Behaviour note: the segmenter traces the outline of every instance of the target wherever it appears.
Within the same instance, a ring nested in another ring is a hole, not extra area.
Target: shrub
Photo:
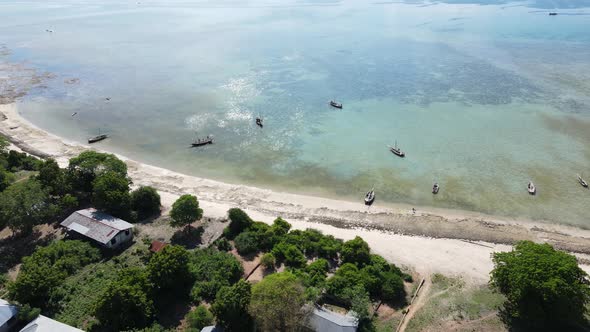
[[[211,308],[217,319],[218,324],[229,331],[248,331],[251,324],[251,318],[248,312],[248,307],[250,303],[251,295],[251,284],[242,279],[233,286],[222,287],[217,294]]]
[[[234,256],[226,252],[221,252],[211,249],[196,250],[190,255],[189,268],[196,281],[191,292],[191,297],[195,303],[203,298],[211,301],[222,286],[228,286],[238,281],[242,276],[244,272],[242,266]]]
[[[18,321],[24,323],[22,324],[27,324],[32,321],[34,320],[40,315],[41,311],[39,308],[34,308],[32,307],[28,304],[23,304],[19,309],[17,315],[17,319]]]
[[[174,202],[170,215],[172,219],[170,224],[174,227],[182,227],[190,224],[193,222],[202,218],[203,210],[199,208],[199,203],[196,196],[191,195],[183,195]]]
[[[156,215],[160,213],[160,209],[161,201],[160,196],[154,188],[147,186],[143,186],[131,192],[131,198],[130,196],[131,204],[131,208],[136,211],[140,220]]]
[[[221,238],[217,240],[214,243],[218,250],[223,251],[230,251],[232,250],[232,246],[230,242],[226,239],[225,238]]]
[[[341,254],[341,258],[343,263],[351,263],[355,264],[360,267],[370,262],[370,249],[367,243],[361,238],[357,236],[352,240],[347,241],[342,245]]]
[[[182,247],[174,245],[167,245],[159,252],[154,254],[147,265],[147,269],[151,283],[153,284],[159,296],[168,295],[171,293],[177,293],[183,290],[192,280],[188,265],[189,259],[189,252]]]
[[[234,240],[235,246],[237,250],[241,255],[245,255],[257,252],[259,248],[259,245],[257,237],[254,233],[248,231],[239,234]]]
[[[195,329],[199,331],[205,327],[211,325],[213,322],[213,315],[204,305],[200,305],[188,313],[186,317],[186,321],[189,328]]]
[[[273,254],[271,253],[267,253],[263,255],[260,262],[263,267],[268,270],[272,270],[274,269],[276,264],[276,260]]]
[[[92,200],[96,207],[114,216],[121,218],[128,218],[130,211],[130,204],[129,183],[127,178],[119,173],[113,171],[109,171],[98,176],[93,182],[93,193]]]
[[[7,226],[15,232],[20,232],[24,234],[30,233],[34,226],[45,222],[57,214],[58,209],[52,202],[51,198],[47,189],[44,189],[38,181],[33,179],[29,179],[11,185],[7,189],[0,193],[0,226]]]
[[[241,232],[249,227],[253,222],[250,218],[245,212],[238,208],[233,208],[228,211],[230,222],[228,235],[229,235],[231,239],[236,236]]]

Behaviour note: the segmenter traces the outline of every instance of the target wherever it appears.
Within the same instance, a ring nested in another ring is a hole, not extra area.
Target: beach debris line
[[[213,136],[212,135],[208,135],[204,138],[198,138],[193,141],[192,146],[194,147],[205,146],[203,145],[213,144],[214,142]]]
[[[331,100],[329,104],[333,107],[340,109],[344,108],[343,107],[342,103],[339,103],[333,100]]]
[[[588,188],[589,187],[587,182],[583,179],[581,175],[578,174],[577,177],[578,181],[584,188]]]
[[[107,134],[100,134],[100,127],[99,129],[99,134],[96,136],[95,136],[88,138],[88,143],[90,144],[101,141],[109,137],[108,136]]]
[[[433,186],[432,191],[433,194],[437,194],[438,193],[440,188],[439,184],[435,182]]]
[[[405,153],[400,149],[397,146],[397,141],[395,141],[395,146],[389,146],[389,150],[396,155],[403,158],[405,157]]]
[[[375,195],[374,188],[371,189],[371,190],[367,192],[364,199],[365,205],[369,205],[368,206],[372,205],[375,199]]]
[[[536,194],[536,188],[533,182],[531,181],[530,180],[527,186],[527,189],[529,193],[529,194],[534,195]]]

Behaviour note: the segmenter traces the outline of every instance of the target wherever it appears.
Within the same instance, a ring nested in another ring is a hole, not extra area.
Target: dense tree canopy
[[[63,195],[69,191],[69,184],[66,179],[66,175],[64,170],[60,168],[56,161],[52,159],[48,159],[40,165],[39,169],[39,173],[37,178],[42,185],[44,187],[53,195]]]
[[[192,195],[183,195],[176,200],[173,205],[170,213],[171,219],[171,225],[175,227],[182,227],[188,225],[193,222],[202,218],[203,210],[199,208],[199,203],[196,197]]]
[[[226,331],[231,332],[247,331],[251,323],[251,318],[248,312],[248,307],[250,303],[251,293],[251,284],[241,278],[235,285],[222,287],[216,295],[215,300],[210,310],[216,315],[218,325],[222,326]]]
[[[92,262],[100,260],[100,251],[86,242],[74,240],[75,241],[58,241],[54,242],[48,246],[37,249],[31,256],[25,257],[19,273],[14,283],[10,284],[10,294],[11,298],[21,303],[27,303],[34,307],[45,308],[51,291],[63,282],[64,278],[74,273],[82,267]]]
[[[85,151],[76,157],[69,160],[68,173],[75,190],[90,193],[93,188],[93,182],[97,176],[107,172],[114,172],[123,177],[127,177],[127,167],[125,163],[112,154],[101,153],[94,151]]]
[[[206,326],[210,326],[213,322],[213,316],[211,312],[203,305],[199,305],[193,310],[187,314],[186,319],[189,331],[199,332]]]
[[[253,286],[249,310],[256,323],[257,330],[270,332],[277,331],[293,331],[306,322],[308,312],[304,307],[305,301],[304,288],[299,281],[296,276],[288,272],[270,274],[260,282]]]
[[[0,166],[0,192],[4,191],[14,180],[14,175],[6,170],[5,171],[4,167]]]
[[[245,212],[238,208],[233,208],[228,211],[230,221],[229,230],[229,234],[226,234],[231,238],[235,237],[241,232],[249,227],[253,222],[252,220]]]
[[[370,262],[370,249],[367,243],[360,237],[356,236],[353,240],[346,241],[342,246],[341,253],[341,258],[343,263],[353,263],[360,267]]]
[[[257,252],[259,249],[260,244],[258,240],[257,234],[250,232],[246,231],[248,232],[243,232],[238,235],[234,240],[235,246],[238,251],[241,255],[245,255]]]
[[[106,327],[110,330],[119,331],[148,326],[151,322],[155,311],[151,293],[152,289],[152,285],[149,280],[148,275],[144,269],[136,268],[129,268],[121,271],[117,280],[112,282],[107,289],[102,297],[100,297],[95,307],[95,315],[99,320],[102,326]]]
[[[57,207],[52,203],[47,189],[43,188],[37,180],[31,179],[15,183],[0,193],[0,226],[9,226],[14,232],[19,231],[25,233],[30,232],[35,225],[43,223],[47,221],[57,213]]]
[[[143,186],[131,192],[131,206],[132,210],[137,211],[139,219],[144,219],[156,215],[160,213],[160,207],[161,203],[160,196],[154,188],[147,186]]]
[[[151,258],[147,266],[150,280],[159,296],[184,290],[192,280],[192,276],[189,270],[188,261],[189,263],[189,252],[181,246],[168,245],[159,252],[154,254]]]
[[[196,250],[190,257],[189,267],[192,274],[196,281],[191,292],[191,296],[194,302],[198,302],[202,299],[212,300],[220,289],[224,286],[228,286],[238,281],[242,276],[244,272],[243,267],[235,257],[229,253],[206,248],[205,250]]]
[[[130,205],[129,182],[125,176],[113,171],[108,171],[97,176],[93,182],[93,192],[92,201],[96,207],[114,216],[121,218],[128,218],[130,211]]]
[[[494,269],[491,273],[490,285],[508,297],[504,306],[504,313],[508,321],[524,327],[538,330],[562,328],[583,322],[585,309],[590,299],[590,289],[586,273],[578,267],[575,256],[554,249],[548,244],[536,244],[530,241],[522,241],[517,244],[511,252],[499,252],[493,254]]]

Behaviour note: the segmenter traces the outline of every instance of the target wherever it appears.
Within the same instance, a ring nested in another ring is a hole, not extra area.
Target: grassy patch
[[[486,286],[472,287],[466,286],[463,280],[459,278],[449,278],[435,273],[432,277],[432,286],[429,294],[424,294],[429,297],[428,301],[413,317],[408,324],[406,331],[444,330],[448,329],[463,330],[506,331],[496,313],[505,299],[501,294],[495,293]]]

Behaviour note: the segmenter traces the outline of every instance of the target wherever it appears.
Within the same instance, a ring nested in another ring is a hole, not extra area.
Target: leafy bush
[[[7,189],[0,193],[0,226],[9,226],[15,233],[19,231],[26,234],[31,232],[34,226],[46,222],[58,212],[57,206],[54,205],[47,189],[44,189],[38,181],[33,179],[30,179],[10,185]]]
[[[228,228],[229,230],[227,235],[232,239],[244,230],[248,228],[253,222],[250,218],[245,212],[238,208],[233,208],[228,211],[230,222]]]
[[[170,215],[172,219],[170,224],[174,227],[182,227],[188,225],[193,222],[202,218],[203,210],[199,208],[199,203],[196,197],[192,195],[183,195],[174,202]]]
[[[230,251],[232,250],[232,246],[230,242],[226,239],[224,238],[220,238],[214,242],[214,244],[217,248],[218,250],[223,251]]]
[[[56,241],[46,247],[37,249],[31,256],[25,257],[19,273],[14,283],[11,284],[9,288],[11,298],[21,303],[27,303],[35,307],[45,308],[51,292],[56,287],[61,284],[66,277],[73,274],[82,267],[92,262],[98,261],[100,258],[99,250],[93,247],[88,243],[80,241]]]
[[[293,267],[298,268],[302,267],[306,265],[306,258],[298,247],[294,245],[281,242],[273,248],[272,253],[279,261],[283,261],[287,265]]]
[[[7,160],[7,168],[14,172],[21,170],[27,170],[31,171],[34,170],[38,170],[41,165],[43,161],[27,154],[27,153],[15,151],[16,150],[10,150],[8,153],[6,160]]]
[[[234,256],[226,252],[222,252],[212,249],[205,249],[203,250],[195,250],[190,257],[189,264],[189,268],[193,276],[196,281],[191,292],[191,297],[194,302],[199,302],[201,298],[212,300],[221,287],[230,285],[238,281],[242,276],[244,272],[242,266]]]
[[[239,234],[234,240],[235,246],[237,250],[241,255],[245,255],[257,252],[259,249],[259,244],[258,239],[256,234],[252,232],[247,231]]]
[[[93,193],[92,200],[94,205],[98,208],[114,216],[121,218],[128,218],[131,208],[130,204],[129,183],[127,178],[119,173],[112,171],[110,171],[97,176],[93,183]]]
[[[160,196],[154,188],[147,186],[143,186],[131,192],[131,198],[130,196],[132,210],[136,211],[140,220],[144,219],[156,215],[160,213],[160,209],[161,201]]]
[[[178,293],[184,290],[192,281],[192,276],[189,270],[188,261],[189,263],[189,252],[182,247],[174,245],[169,245],[164,247],[161,251],[154,254],[151,258],[147,266],[149,278],[154,287],[156,292],[160,297]]]
[[[221,288],[215,296],[215,300],[211,306],[211,310],[217,318],[217,323],[228,331],[248,331],[251,324],[251,318],[248,312],[248,307],[250,303],[251,293],[251,284],[242,279],[232,286],[226,286]]]
[[[187,324],[189,328],[195,329],[199,331],[205,327],[211,325],[213,322],[213,315],[204,305],[200,305],[193,310],[189,312],[186,317]]]
[[[276,264],[276,260],[273,254],[271,253],[267,253],[262,256],[260,263],[264,268],[268,270],[272,270],[274,269]]]
[[[341,253],[341,258],[343,263],[351,263],[355,264],[360,267],[370,262],[370,249],[367,243],[360,237],[356,236],[353,240],[346,241],[342,246]]]

